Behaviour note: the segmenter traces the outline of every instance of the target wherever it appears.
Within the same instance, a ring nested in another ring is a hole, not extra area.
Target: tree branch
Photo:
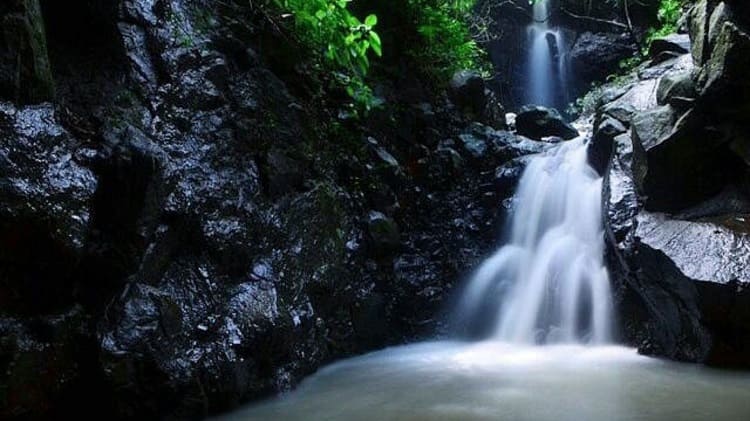
[[[569,11],[561,6],[560,10],[567,15],[575,19],[605,24],[613,26],[627,30],[632,32],[632,29],[627,25],[613,20],[609,20],[587,16],[581,16]]]

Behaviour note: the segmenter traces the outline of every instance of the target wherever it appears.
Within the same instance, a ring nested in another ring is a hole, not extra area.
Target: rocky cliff
[[[590,155],[606,171],[605,214],[608,229],[610,266],[616,281],[624,340],[637,345],[644,352],[677,359],[725,366],[750,364],[750,293],[750,167],[747,117],[749,86],[746,75],[750,67],[750,35],[746,32],[750,16],[745,2],[718,2],[702,0],[693,5],[689,17],[690,33],[661,40],[652,47],[652,58],[633,74],[602,90],[596,116],[597,127]],[[692,40],[690,51],[684,48]]]
[[[262,9],[247,1],[119,0],[96,1],[14,0],[0,4],[0,267],[0,419],[28,419],[91,415],[112,418],[193,418],[230,408],[245,401],[288,389],[327,361],[440,331],[439,314],[455,282],[494,246],[507,199],[521,168],[519,161],[504,163],[536,150],[532,142],[470,120],[469,113],[502,129],[504,116],[487,109],[494,104],[481,79],[469,74],[455,79],[451,101],[437,93],[403,99],[400,85],[386,90],[389,103],[365,122],[346,119],[310,94],[311,76],[295,67],[296,47],[275,30]]]

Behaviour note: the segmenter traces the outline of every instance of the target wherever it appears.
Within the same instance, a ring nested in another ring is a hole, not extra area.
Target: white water
[[[459,315],[464,323],[486,324],[486,317],[494,317],[494,338],[508,342],[529,344],[548,343],[607,343],[611,338],[612,308],[608,275],[603,262],[604,242],[601,212],[601,196],[602,180],[588,164],[584,137],[562,144],[554,150],[532,159],[522,177],[516,195],[509,242],[483,263],[470,282],[459,305]],[[487,316],[488,303],[500,303],[497,313]]]
[[[476,272],[462,298],[458,311],[467,324],[491,324],[491,340],[473,343],[451,342],[424,343],[388,349],[330,365],[302,383],[298,389],[283,397],[240,410],[221,418],[228,421],[265,420],[431,420],[483,420],[534,421],[601,420],[654,421],[671,420],[694,421],[709,419],[717,421],[750,420],[750,377],[749,373],[721,371],[642,357],[634,349],[606,345],[611,340],[612,308],[608,276],[603,263],[603,241],[601,207],[602,180],[587,163],[585,138],[578,138],[532,159],[519,184],[508,243],[483,263]],[[549,29],[545,23],[533,24],[534,41],[530,61],[532,84],[530,91],[545,106],[553,103],[555,94],[550,69],[554,63],[545,37]],[[546,18],[547,7],[545,0],[534,7],[539,20]],[[562,66],[558,75],[566,75]]]
[[[644,357],[632,349],[610,346],[586,347],[579,345],[532,347],[487,341],[475,343],[442,342],[418,344],[390,349],[340,362],[325,368],[304,382],[292,394],[240,410],[221,419],[225,421],[275,420],[294,421],[383,421],[468,421],[472,420],[503,421],[737,421],[750,419],[750,376],[746,373],[714,370]]]
[[[563,48],[564,44],[562,34],[559,30],[550,28],[548,21],[549,15],[549,5],[548,0],[542,0],[533,5],[533,17],[534,21],[528,28],[528,33],[530,45],[528,60],[529,79],[527,89],[527,103],[548,106],[557,106],[564,105],[567,101],[566,89],[568,69]],[[551,43],[558,47],[558,56],[554,57],[549,38],[553,39]]]

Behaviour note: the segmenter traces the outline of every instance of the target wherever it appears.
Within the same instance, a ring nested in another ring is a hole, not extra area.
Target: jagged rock
[[[0,287],[4,310],[11,312],[51,311],[72,303],[72,278],[76,260],[82,257],[89,237],[92,220],[90,204],[94,196],[98,181],[92,171],[76,162],[74,152],[78,145],[69,133],[57,123],[55,113],[51,105],[16,108],[7,103],[0,103],[0,242],[4,251],[0,258],[5,278]]]
[[[280,196],[294,191],[301,188],[304,180],[303,169],[301,163],[287,156],[282,152],[278,150],[272,150],[266,155],[268,186],[267,186],[269,193],[273,196]]]
[[[690,9],[689,16],[690,35],[692,43],[691,53],[696,65],[701,66],[707,61],[710,55],[710,48],[708,40],[709,20],[709,6],[707,0],[700,0]]]
[[[656,97],[655,93],[658,81],[654,79],[646,79],[635,84],[629,87],[626,92],[613,101],[608,103],[603,104],[598,113],[612,117],[624,124],[630,125],[631,119],[636,112],[647,110],[656,104]]]
[[[528,164],[530,157],[529,155],[516,158],[498,167],[495,171],[495,187],[500,194],[507,197],[511,196],[521,178],[523,172]]]
[[[674,106],[681,104],[679,99],[694,99],[697,95],[692,73],[690,72],[679,72],[666,75],[660,79],[657,89],[657,104],[662,105],[669,104]]]
[[[632,240],[628,238],[634,225],[634,219],[640,209],[640,203],[632,173],[632,157],[633,151],[632,140],[629,134],[625,133],[613,138],[612,152],[604,183],[605,221],[608,231],[614,238],[613,243],[621,247],[626,247],[630,245]]]
[[[470,118],[476,119],[495,128],[500,129],[504,128],[506,125],[504,108],[493,92],[486,88],[484,79],[478,72],[467,70],[463,70],[455,73],[450,82],[450,96],[455,105],[464,112],[468,114]]]
[[[458,136],[459,140],[460,140],[464,150],[474,159],[482,159],[485,155],[488,148],[487,144],[484,140],[477,137],[471,134],[466,133]]]
[[[532,139],[540,140],[545,137],[557,136],[567,140],[572,139],[578,136],[577,130],[564,120],[556,110],[539,106],[526,106],[521,109],[517,116],[516,123],[517,132]]]
[[[731,11],[725,2],[720,2],[714,9],[711,14],[709,22],[708,40],[711,47],[715,46],[724,24],[732,18],[732,13]]]
[[[750,110],[750,106],[746,103],[735,101],[736,98],[747,98],[750,94],[750,82],[746,76],[750,66],[750,35],[740,29],[730,21],[723,25],[710,58],[700,71],[699,80],[699,92],[705,101],[711,102],[715,111],[717,107],[723,112],[729,113],[735,116],[745,116]]]
[[[450,81],[451,97],[457,106],[461,108],[465,107],[476,113],[480,113],[486,104],[486,99],[484,95],[485,89],[484,80],[478,72],[467,70],[462,70],[455,73]]]
[[[607,117],[599,124],[589,145],[587,153],[589,162],[594,169],[600,174],[604,174],[609,163],[613,148],[613,144],[616,137],[626,132],[626,127],[616,119]]]
[[[631,124],[631,132],[617,135],[613,142],[614,150],[605,173],[604,194],[605,223],[608,241],[607,260],[616,289],[619,314],[624,315],[623,332],[627,340],[638,345],[642,352],[721,365],[749,364],[747,335],[749,294],[745,292],[748,279],[745,261],[749,260],[746,213],[750,208],[750,201],[743,183],[747,176],[747,167],[733,142],[743,143],[744,123],[732,123],[722,107],[730,109],[731,93],[713,96],[700,86],[712,70],[716,81],[722,81],[723,75],[745,67],[741,54],[744,36],[727,22],[709,59],[708,24],[705,20],[710,10],[703,0],[693,7],[691,27],[694,42],[692,50],[696,63],[707,62],[699,75],[697,92],[691,79],[692,69],[682,63],[682,58],[665,62],[638,72],[643,80],[632,86],[629,92],[599,109],[600,121],[610,116]],[[715,111],[723,123],[714,127]],[[740,93],[743,88],[736,85],[733,90]]]

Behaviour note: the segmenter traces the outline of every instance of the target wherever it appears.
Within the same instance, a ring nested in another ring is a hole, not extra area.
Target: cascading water
[[[588,163],[585,137],[565,143],[546,153],[532,159],[523,175],[516,195],[509,242],[482,264],[469,284],[460,304],[461,319],[468,323],[484,323],[483,318],[493,317],[493,337],[508,342],[533,344],[542,343],[607,343],[611,336],[611,298],[608,275],[603,262],[604,240],[601,213],[601,199],[602,179]],[[486,309],[499,303],[499,311],[488,317]]]
[[[603,262],[604,242],[601,211],[602,179],[587,162],[586,138],[581,136],[532,159],[522,177],[516,195],[509,242],[480,266],[467,288],[459,307],[459,318],[471,332],[478,326],[485,329],[489,318],[492,337],[509,342],[527,344],[552,343],[607,343],[610,339],[612,303],[608,275]],[[553,58],[559,57],[560,34],[548,27],[548,0],[534,2],[534,21],[529,30],[533,40],[530,56],[530,95],[535,103],[548,105],[554,103],[555,90],[554,75],[565,76],[564,63],[557,72],[553,71]]]
[[[530,45],[528,60],[528,71],[527,102],[539,105],[552,106],[558,106],[565,105],[568,99],[566,93],[568,68],[566,56],[562,48],[564,44],[561,31],[550,28],[548,21],[549,17],[549,0],[541,0],[533,3],[533,22],[528,28],[528,33]]]

